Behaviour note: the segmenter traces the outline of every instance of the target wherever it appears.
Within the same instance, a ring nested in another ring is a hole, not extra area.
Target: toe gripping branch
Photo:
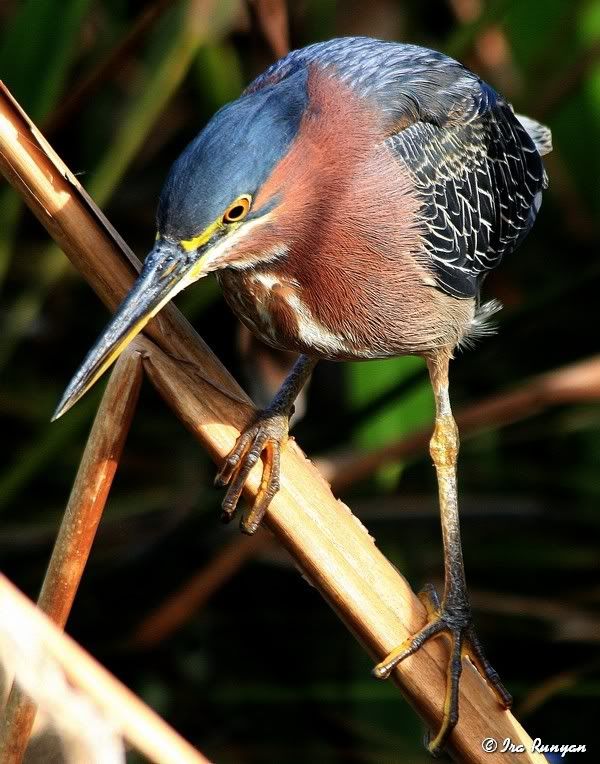
[[[440,602],[432,585],[427,586],[419,595],[427,611],[428,619],[425,626],[388,655],[373,671],[375,678],[387,678],[395,667],[422,647],[427,640],[444,635],[450,640],[450,654],[447,666],[446,689],[442,721],[439,731],[428,743],[428,748],[432,754],[439,754],[458,720],[459,708],[459,689],[463,657],[467,656],[492,688],[502,706],[508,708],[511,703],[511,696],[502,684],[497,673],[488,662],[474,629],[464,572],[459,522],[456,480],[456,466],[459,444],[458,432],[452,415],[448,393],[448,353],[427,360],[436,402],[436,422],[430,445],[430,452],[437,472],[445,565],[445,587],[443,600]]]
[[[272,499],[278,491],[280,486],[279,476],[281,447],[288,441],[289,413],[273,412],[269,409],[260,413],[250,426],[240,435],[234,448],[227,457],[215,480],[215,485],[219,487],[229,486],[222,504],[223,513],[222,518],[224,522],[230,522],[234,516],[249,473],[264,453],[264,466],[260,488],[249,513],[242,517],[240,524],[241,530],[250,535],[257,530]]]
[[[470,607],[466,596],[457,597],[453,603],[441,603],[433,586],[429,584],[419,594],[419,598],[427,610],[428,622],[419,632],[405,641],[373,669],[373,675],[379,679],[386,679],[397,665],[416,652],[430,639],[444,635],[450,639],[450,654],[447,666],[446,691],[442,722],[438,732],[433,739],[429,736],[427,746],[432,754],[437,755],[441,752],[450,733],[458,721],[459,705],[459,689],[463,658],[468,657],[479,672],[493,689],[501,705],[505,708],[510,708],[512,698],[502,683],[497,673],[486,658],[472,622]]]
[[[316,365],[316,360],[305,356],[300,356],[286,380],[267,409],[260,412],[240,436],[215,478],[215,485],[219,487],[229,486],[222,504],[223,513],[222,518],[224,522],[230,522],[234,516],[247,479],[252,469],[263,455],[264,466],[260,488],[249,512],[241,518],[240,526],[242,531],[251,535],[257,530],[273,498],[280,488],[280,469],[281,451],[288,439],[289,421],[294,409],[294,401]]]

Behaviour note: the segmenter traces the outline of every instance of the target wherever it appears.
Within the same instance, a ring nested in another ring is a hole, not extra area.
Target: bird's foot
[[[453,604],[441,603],[433,586],[428,584],[419,594],[419,598],[425,606],[428,614],[428,622],[422,629],[393,651],[373,669],[373,675],[379,679],[386,679],[397,665],[414,653],[428,640],[443,635],[449,637],[451,649],[447,670],[446,693],[442,723],[437,735],[428,737],[427,748],[434,756],[440,754],[450,733],[458,721],[458,703],[460,678],[462,671],[462,660],[466,655],[485,678],[496,694],[501,705],[506,708],[510,707],[512,698],[501,682],[497,673],[488,662],[473,626],[469,604],[466,596],[457,597]]]
[[[236,512],[237,506],[249,473],[264,453],[264,463],[262,481],[257,495],[249,512],[241,518],[240,529],[250,535],[257,530],[272,499],[279,490],[280,464],[281,447],[288,441],[289,413],[268,409],[259,413],[255,419],[239,437],[235,446],[225,460],[215,479],[215,485],[219,487],[229,486],[222,504],[224,522],[231,522]]]

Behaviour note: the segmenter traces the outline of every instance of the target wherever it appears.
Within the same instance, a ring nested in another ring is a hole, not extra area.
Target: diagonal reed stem
[[[61,628],[65,627],[81,579],[123,449],[137,403],[142,377],[141,357],[135,344],[119,359],[111,375],[92,427],[62,521],[37,603],[39,608]],[[0,760],[5,764],[20,764],[26,749],[36,714],[36,707],[14,682],[7,702],[2,727],[3,733],[0,742]]]
[[[160,764],[208,764],[208,760],[187,742],[150,708],[112,675],[72,639],[66,635],[23,595],[4,575],[0,574],[0,612],[7,615],[7,622],[24,624],[28,634],[27,648],[33,647],[36,657],[41,654],[60,668],[70,683],[86,694],[107,720],[114,724],[120,734],[151,761]],[[4,630],[0,628],[0,643],[5,635]],[[15,637],[8,626],[8,635]]]
[[[489,428],[497,429],[537,414],[552,406],[600,400],[600,356],[595,355],[571,365],[555,369],[531,380],[527,380],[512,390],[501,392],[458,409],[456,415],[462,442]],[[209,599],[247,563],[269,547],[271,540],[255,536],[238,538],[222,549],[177,589],[171,592],[140,622],[131,638],[131,645],[145,647],[154,646],[168,638],[204,606]],[[335,493],[342,493],[388,464],[416,457],[426,452],[431,434],[430,427],[370,451],[352,451],[331,456],[324,455],[316,460],[321,472],[329,481]]]
[[[162,642],[189,620],[193,613],[197,613],[213,595],[226,582],[249,560],[255,557],[262,550],[270,546],[273,542],[272,538],[266,534],[259,533],[252,536],[239,536],[220,549],[210,561],[165,600],[155,609],[148,614],[136,628],[129,642],[130,647],[148,649]]]
[[[423,625],[426,615],[422,605],[405,580],[378,549],[366,530],[345,505],[335,499],[326,483],[293,442],[282,453],[282,488],[267,513],[267,525],[292,555],[308,580],[314,585],[374,658],[380,659]],[[101,298],[113,310],[133,282],[136,261],[118,235],[5,89],[0,95],[0,169],[25,198],[26,202]],[[218,463],[231,449],[240,431],[253,412],[248,398],[172,304],[151,321],[139,343],[144,349],[144,370],[167,402]],[[465,664],[461,686],[461,718],[450,739],[449,748],[460,761],[493,764],[544,762],[543,757],[531,752],[531,739],[513,716],[499,707],[491,690],[471,665]],[[445,683],[446,651],[439,641],[428,644],[394,672],[394,678],[413,707],[431,726],[438,726]],[[483,738],[508,739],[523,746],[524,754],[482,753]],[[258,464],[250,475],[246,490],[248,498],[258,493],[262,473]]]

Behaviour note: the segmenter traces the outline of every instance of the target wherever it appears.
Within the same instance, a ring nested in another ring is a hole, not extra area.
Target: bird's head
[[[284,190],[271,183],[268,195],[264,193],[265,184],[290,149],[298,132],[307,101],[306,76],[302,71],[274,85],[248,94],[222,108],[174,163],[161,194],[158,208],[156,240],[132,288],[70,382],[56,410],[53,420],[62,415],[88,390],[157,312],[181,290],[209,273],[225,268],[248,268],[264,260],[272,259],[277,248],[266,244],[265,230],[276,221]]]

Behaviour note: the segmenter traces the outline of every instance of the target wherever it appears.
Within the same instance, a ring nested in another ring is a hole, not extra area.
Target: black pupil
[[[235,206],[229,210],[227,214],[227,218],[231,220],[236,220],[243,216],[245,210],[244,206],[240,204]]]

